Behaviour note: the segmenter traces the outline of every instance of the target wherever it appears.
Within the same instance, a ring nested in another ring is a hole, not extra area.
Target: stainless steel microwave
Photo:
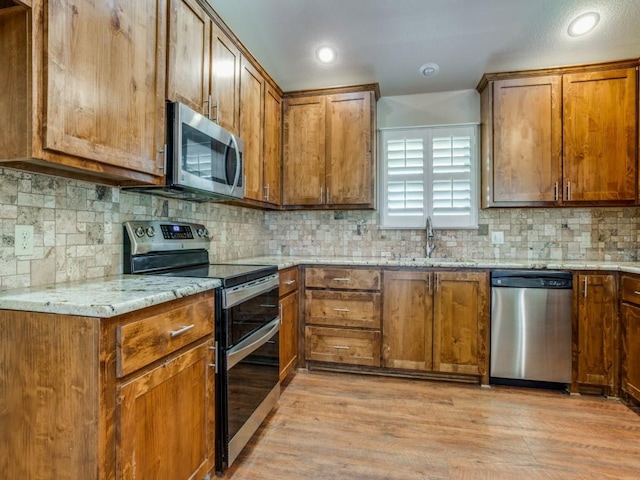
[[[168,197],[198,201],[226,201],[244,198],[244,173],[243,144],[242,140],[201,114],[179,102],[167,102],[167,113],[165,177],[164,185],[144,187],[134,187],[129,189]]]

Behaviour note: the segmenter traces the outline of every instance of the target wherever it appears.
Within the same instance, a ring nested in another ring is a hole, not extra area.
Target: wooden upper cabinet
[[[263,177],[264,201],[274,205],[280,205],[281,201],[282,143],[282,97],[275,89],[268,84],[265,85],[264,105],[264,145],[263,152],[264,160]]]
[[[637,199],[638,102],[637,89],[637,61],[630,60],[609,63],[521,72],[488,74],[480,81],[482,136],[482,207],[597,205],[622,205],[635,203]]]
[[[383,367],[427,371],[432,371],[433,304],[433,274],[428,272],[402,271],[384,271],[383,293],[382,363]]]
[[[579,274],[574,277],[576,280],[578,320],[578,331],[577,338],[578,356],[577,383],[584,385],[608,387],[608,393],[612,394],[615,390],[614,383],[615,379],[614,370],[614,328],[617,315],[616,289],[614,276],[609,274]]]
[[[0,143],[0,157],[5,161],[20,160],[19,168],[77,177],[114,183],[159,183],[163,174],[162,153],[164,141],[166,54],[166,0],[147,1],[123,0],[115,6],[108,2],[96,2],[87,0],[47,2],[34,0],[31,14],[20,7],[0,11],[0,28],[3,44],[19,40],[16,56],[12,55],[0,65],[0,79],[9,81],[10,95],[3,94],[4,119],[15,126],[1,125],[3,132],[11,132],[19,125],[18,138]]]
[[[369,205],[373,203],[373,167],[372,146],[373,130],[371,110],[372,93],[368,92],[352,93],[329,95],[326,100],[326,204],[352,204]]]
[[[212,27],[211,52],[212,50],[211,71],[212,118],[224,128],[235,134],[239,134],[239,117],[240,77],[241,53],[237,46],[214,21]]]
[[[489,306],[489,285],[488,274],[484,272],[437,272],[435,276],[434,313],[433,369],[440,372],[481,375],[483,385],[488,383]]]
[[[347,92],[336,89],[312,91],[307,97],[301,91],[284,98],[283,169],[283,206],[301,208],[305,207],[324,208],[340,207],[347,208],[373,208],[374,202],[375,87],[370,86],[350,87]]]
[[[207,117],[210,113],[209,99],[210,87],[211,28],[212,20],[196,0],[169,0],[169,9],[167,83],[167,99],[183,103]]]
[[[325,171],[325,97],[321,96],[306,97],[286,99],[284,105],[283,138],[283,206],[298,205],[312,206],[324,203]]]
[[[240,89],[240,137],[244,143],[245,198],[261,201],[264,199],[263,178],[263,102],[265,81],[262,76],[252,64],[243,56],[241,60]]]
[[[561,108],[561,77],[556,75],[530,78],[496,81],[493,85],[493,161],[491,167],[493,178],[493,204],[516,203],[543,205],[554,205],[557,201],[561,180],[562,141],[561,132],[562,113]]]
[[[637,74],[636,68],[569,74],[563,76],[564,132],[564,199],[568,202],[597,201],[635,202],[636,196],[636,159],[637,137],[636,111],[637,101],[636,92]]]

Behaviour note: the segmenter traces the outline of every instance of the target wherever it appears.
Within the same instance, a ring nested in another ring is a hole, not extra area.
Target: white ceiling
[[[284,91],[378,82],[383,96],[470,89],[475,88],[483,73],[548,67],[640,57],[640,0],[207,0]],[[597,11],[602,18],[592,34],[573,39],[566,34],[567,26],[574,17],[586,11]],[[333,45],[338,51],[338,59],[332,65],[319,65],[315,58],[315,50],[322,45]],[[437,62],[441,72],[430,80],[418,74],[419,67],[426,62]]]

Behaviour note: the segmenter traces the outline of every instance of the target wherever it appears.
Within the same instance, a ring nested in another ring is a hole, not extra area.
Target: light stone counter
[[[390,267],[417,267],[461,268],[496,269],[539,269],[562,270],[592,270],[619,271],[640,274],[640,262],[581,261],[564,261],[552,260],[548,261],[506,260],[471,260],[459,261],[454,259],[436,258],[390,258],[368,257],[339,257],[285,256],[258,256],[260,257],[242,258],[232,262],[239,264],[273,264],[282,269],[298,265],[321,265],[369,266]]]
[[[15,310],[105,318],[115,316],[213,289],[221,285],[219,280],[211,279],[134,275],[123,275],[114,277],[76,282],[72,282],[10,290],[0,292],[0,309]]]

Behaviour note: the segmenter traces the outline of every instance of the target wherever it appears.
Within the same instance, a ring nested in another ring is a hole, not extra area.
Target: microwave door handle
[[[242,164],[240,160],[240,154],[238,144],[236,140],[235,135],[231,134],[231,140],[233,144],[237,162],[236,163],[237,165],[235,179],[232,187],[231,192],[236,188],[240,179]]]

